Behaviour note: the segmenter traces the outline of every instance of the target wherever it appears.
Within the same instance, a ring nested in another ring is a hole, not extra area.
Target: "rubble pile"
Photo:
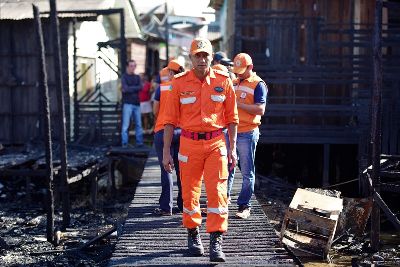
[[[372,205],[370,199],[362,198],[349,198],[343,197],[343,209],[338,221],[337,230],[330,249],[329,254],[324,261],[319,257],[304,257],[297,255],[302,263],[309,263],[314,266],[327,263],[327,262],[344,266],[370,266],[374,265],[385,266],[400,266],[400,233],[390,230],[382,230],[381,239],[383,245],[379,252],[372,252],[370,246],[368,220]],[[279,236],[282,226],[282,222],[285,215],[285,211],[288,207],[296,191],[297,187],[276,176],[257,176],[255,192],[256,196],[269,220],[274,226],[275,231]],[[333,197],[339,197],[341,192],[334,190],[324,190],[320,188],[307,188],[307,190],[317,193]]]
[[[6,180],[2,181],[3,187],[3,192],[0,204],[0,266],[105,266],[113,250],[116,240],[128,211],[128,207],[134,195],[135,185],[120,190],[111,201],[104,190],[100,190],[97,209],[93,210],[90,206],[89,195],[81,189],[87,186],[81,184],[72,189],[71,200],[72,204],[71,221],[70,227],[64,230],[58,229],[56,233],[59,239],[55,246],[46,240],[46,214],[41,203],[44,198],[44,191],[37,186],[32,184],[34,194],[30,195],[33,201],[27,203],[23,187],[16,187],[16,184]],[[108,231],[115,226],[117,230],[81,249],[84,245],[97,236]],[[55,213],[56,226],[61,226],[62,216],[60,206]]]

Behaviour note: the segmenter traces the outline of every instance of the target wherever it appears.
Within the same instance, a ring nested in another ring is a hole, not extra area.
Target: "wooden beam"
[[[379,185],[380,181],[379,177],[380,167],[381,141],[381,110],[382,88],[382,62],[381,41],[382,19],[382,0],[376,0],[375,5],[375,15],[373,39],[373,91],[371,107],[372,106],[371,132],[372,156],[372,185],[374,190],[378,195],[380,191]],[[371,246],[374,251],[379,251],[380,229],[380,209],[375,197],[371,217]]]
[[[60,39],[59,32],[59,24],[57,12],[56,0],[50,0],[50,18],[53,37],[54,64],[55,66],[55,78],[57,89],[57,103],[61,119],[58,124],[60,136],[60,148],[61,170],[60,172],[62,184],[61,187],[62,195],[63,223],[63,228],[69,227],[70,221],[70,205],[69,194],[68,181],[67,158],[67,151],[66,130],[65,107],[64,92],[63,77],[63,73],[61,57]]]
[[[46,229],[47,239],[50,243],[54,241],[54,207],[53,184],[53,173],[52,150],[51,123],[50,117],[49,94],[47,84],[47,77],[45,57],[44,50],[44,42],[42,28],[39,15],[39,10],[37,6],[33,5],[34,20],[36,29],[36,35],[38,46],[40,49],[40,64],[39,73],[40,77],[39,82],[39,87],[42,92],[42,95],[44,99],[44,104],[43,106],[45,118],[45,136],[46,158],[46,166],[47,188],[46,190],[47,194],[47,224]]]

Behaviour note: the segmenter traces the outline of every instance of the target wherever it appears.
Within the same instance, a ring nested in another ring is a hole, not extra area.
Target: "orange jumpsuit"
[[[171,124],[175,126],[179,123],[182,130],[180,141],[180,149],[178,157],[180,169],[183,196],[183,225],[187,228],[194,228],[200,225],[202,221],[199,199],[201,194],[202,179],[204,179],[208,203],[206,228],[208,233],[219,231],[224,233],[227,229],[228,210],[227,199],[227,153],[224,135],[221,130],[230,123],[238,124],[238,113],[236,103],[236,99],[231,80],[226,73],[211,69],[202,83],[196,76],[193,70],[176,75],[172,83],[172,90],[168,97],[166,107],[165,124]]]

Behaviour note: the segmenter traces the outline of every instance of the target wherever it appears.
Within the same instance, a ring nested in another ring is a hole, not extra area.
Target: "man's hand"
[[[166,171],[169,173],[172,173],[173,168],[174,170],[174,165],[173,160],[170,154],[170,151],[165,149],[163,149],[163,158],[162,163],[165,170]]]
[[[233,170],[236,166],[237,164],[237,160],[236,147],[232,147],[234,148],[230,148],[228,152],[228,162],[230,165],[230,169],[229,171]]]

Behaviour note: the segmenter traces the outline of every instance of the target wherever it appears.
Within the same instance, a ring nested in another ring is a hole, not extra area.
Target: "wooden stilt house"
[[[358,159],[359,169],[363,170],[370,164],[371,96],[373,81],[373,64],[372,47],[375,0],[240,0],[232,1],[214,0],[210,4],[222,13],[225,20],[220,22],[225,30],[221,44],[231,57],[240,52],[246,52],[254,59],[254,69],[269,85],[269,101],[261,128],[261,144],[321,144],[324,150],[319,157],[323,158],[322,184],[329,184],[330,147],[337,144],[358,146]],[[382,153],[400,154],[400,18],[400,1],[384,1],[384,7],[382,11],[382,54],[383,76],[382,133]]]

